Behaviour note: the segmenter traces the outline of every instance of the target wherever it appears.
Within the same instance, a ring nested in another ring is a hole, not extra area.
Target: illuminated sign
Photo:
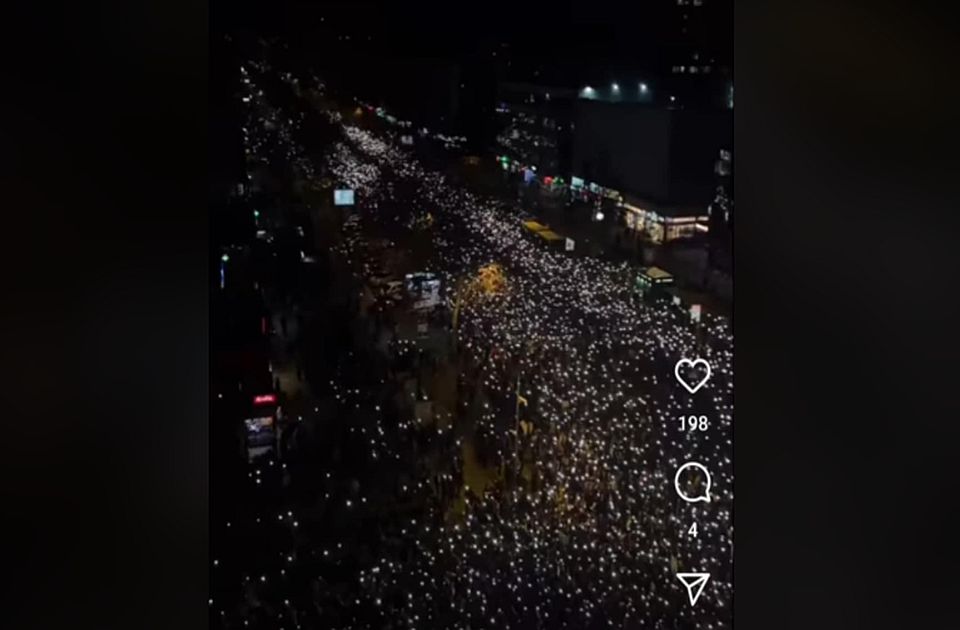
[[[413,306],[414,310],[430,309],[436,306],[440,303],[440,281],[433,273],[425,272],[420,272],[405,275],[406,285],[406,289],[414,301]]]
[[[244,421],[246,432],[246,443],[248,460],[252,461],[257,457],[274,451],[276,446],[276,432],[274,426],[274,419],[271,415],[266,417],[246,418]]]
[[[339,206],[350,205],[354,205],[354,191],[349,189],[334,189],[334,205]]]
[[[275,394],[262,394],[254,397],[253,402],[254,405],[276,404],[276,398]]]
[[[273,417],[267,416],[268,417],[248,418],[244,420],[249,433],[258,433],[273,426]]]

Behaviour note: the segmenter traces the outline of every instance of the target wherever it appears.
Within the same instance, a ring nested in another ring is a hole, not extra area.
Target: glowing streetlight
[[[619,84],[615,82],[611,84],[611,88],[614,93],[619,93],[620,89]]]
[[[648,87],[646,83],[642,82],[639,85],[640,92],[643,93],[647,93],[648,91]]]

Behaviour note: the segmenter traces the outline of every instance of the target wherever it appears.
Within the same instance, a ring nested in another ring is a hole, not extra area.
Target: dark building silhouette
[[[695,206],[705,211],[715,192],[715,163],[721,148],[729,147],[732,139],[732,119],[729,112],[661,108],[637,103],[612,103],[578,98],[575,105],[573,137],[573,154],[571,174],[587,181],[659,203]]]

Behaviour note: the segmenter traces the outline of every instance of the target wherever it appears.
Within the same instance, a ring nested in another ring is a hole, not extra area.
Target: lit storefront
[[[709,215],[700,215],[696,211],[673,208],[654,208],[648,205],[643,207],[629,203],[621,203],[620,207],[624,210],[624,222],[628,229],[643,233],[652,241],[656,243],[662,243],[691,238],[708,232]]]
[[[586,202],[600,203],[606,200],[615,204],[619,204],[623,202],[623,197],[620,192],[614,189],[605,187],[593,182],[588,182],[581,178],[574,175],[570,180],[570,189],[571,197]]]

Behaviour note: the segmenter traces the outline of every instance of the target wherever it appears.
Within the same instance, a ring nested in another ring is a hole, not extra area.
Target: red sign
[[[265,394],[261,395],[255,396],[253,401],[254,405],[259,405],[272,404],[276,402],[276,396],[273,394]]]

